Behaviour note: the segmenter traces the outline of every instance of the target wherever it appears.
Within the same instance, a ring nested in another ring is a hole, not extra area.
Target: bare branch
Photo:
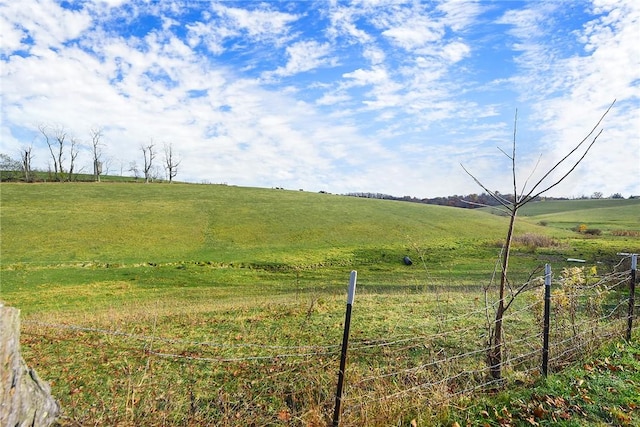
[[[511,158],[512,164],[513,189],[514,205],[518,202],[516,198],[518,193],[517,191],[516,170],[516,143],[517,127],[518,109],[515,110],[514,121],[513,139],[512,148],[512,154]]]
[[[541,191],[538,191],[535,196],[531,196],[542,184],[546,178],[550,176],[552,172],[558,168],[590,138],[594,133],[612,108],[616,101],[614,100],[588,134],[571,150],[561,159],[543,175],[543,177],[536,183],[525,197],[528,200],[535,198],[554,187],[564,180],[577,166],[584,158],[602,132],[602,130],[600,130],[582,156],[576,161],[571,169],[558,180],[548,187]]]
[[[529,181],[530,180],[537,169],[540,163],[542,158],[542,153],[538,158],[538,159],[535,165],[530,174],[525,181],[523,185],[521,193],[517,200],[517,202],[524,200],[524,193]]]
[[[496,147],[499,151],[503,153],[508,159],[512,160],[512,156],[506,153],[502,148],[498,146],[499,147]]]
[[[501,205],[510,211],[511,211],[512,205],[510,202],[496,194],[495,192],[490,190],[465,168],[463,164],[460,164],[463,169],[481,188],[495,200]]]
[[[521,293],[529,290],[534,289],[543,285],[543,283],[540,283],[534,280],[533,277],[536,274],[541,270],[540,265],[530,273],[529,277],[526,282],[521,285],[512,296],[508,302],[505,307],[505,312],[513,302]]]
[[[537,197],[542,194],[553,188],[562,182],[569,175],[573,172],[582,161],[585,157],[591,148],[595,143],[600,135],[602,134],[603,130],[602,129],[594,138],[585,151],[582,155],[574,164],[561,178],[557,180],[546,188],[540,191],[533,196],[529,197],[527,201]]]
[[[494,209],[500,212],[508,215],[510,212],[503,209],[497,206],[481,203],[474,202],[462,199],[460,199],[460,201],[466,204],[472,205],[475,206],[484,207]]]

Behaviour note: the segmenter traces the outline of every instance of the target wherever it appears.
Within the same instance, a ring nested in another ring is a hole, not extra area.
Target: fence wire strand
[[[506,380],[493,378],[485,357],[491,349],[486,323],[488,311],[497,309],[497,302],[460,314],[415,322],[409,331],[390,336],[361,338],[351,343],[349,357],[360,365],[347,368],[349,374],[344,399],[346,417],[388,401],[415,394],[422,395],[433,405],[443,404],[454,398],[501,386]],[[307,364],[324,366],[327,370],[338,358],[341,346],[337,344],[315,345],[285,345],[199,341],[155,335],[139,334],[118,330],[32,320],[24,320],[25,334],[52,341],[62,339],[72,341],[73,337],[56,337],[43,333],[39,329],[80,334],[99,334],[113,339],[112,345],[124,351],[170,361],[211,364],[272,363],[290,360],[289,369]],[[552,329],[548,360],[555,369],[580,358],[585,348],[623,335],[625,317],[624,308],[629,302],[628,296],[598,307],[599,313],[588,312],[585,308],[591,296],[619,290],[628,282],[629,271],[616,271],[620,264],[613,273],[598,277],[596,281],[568,289],[567,278],[561,277],[552,280],[552,290],[568,290],[564,295],[573,303],[574,313],[557,302],[558,295],[551,294],[555,303],[551,320]],[[518,301],[504,316],[505,324],[517,323],[520,328],[505,328],[503,367],[508,374],[540,375],[542,325],[537,317],[542,307],[541,294],[537,299]],[[524,286],[537,287],[542,278],[537,276]],[[92,347],[106,344],[78,340],[80,344]],[[412,352],[417,353],[413,359],[403,357]],[[140,342],[139,346],[131,345],[131,341]],[[284,374],[280,370],[272,376]]]

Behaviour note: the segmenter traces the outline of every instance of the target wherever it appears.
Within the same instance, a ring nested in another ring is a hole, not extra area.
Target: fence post
[[[544,309],[543,334],[542,370],[543,377],[547,377],[548,371],[549,342],[550,318],[551,285],[551,268],[550,264],[545,264],[545,276]]]
[[[351,314],[355,293],[357,273],[356,271],[352,271],[350,277],[345,318],[343,338],[339,374],[335,402],[335,406],[333,418],[333,427],[337,427],[339,424],[340,411],[346,364],[346,359],[348,343],[351,318]]]
[[[635,296],[636,271],[637,269],[637,254],[631,254],[631,274],[629,286],[629,294],[628,317],[628,321],[626,335],[626,340],[631,342],[632,327],[634,314]]]

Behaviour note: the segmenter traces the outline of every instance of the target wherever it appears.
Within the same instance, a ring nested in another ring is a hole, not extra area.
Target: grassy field
[[[65,411],[61,422],[67,425],[324,425],[331,414],[349,271],[358,270],[358,290],[354,309],[352,365],[350,399],[345,401],[345,425],[392,425],[418,419],[424,426],[448,421],[436,409],[451,391],[442,390],[440,396],[404,392],[427,379],[410,370],[426,359],[483,348],[485,315],[483,287],[489,284],[507,224],[506,219],[481,211],[303,192],[213,185],[106,183],[0,183],[0,300],[22,310],[24,356],[52,386]],[[550,261],[559,272],[569,257],[581,257],[604,273],[619,261],[618,252],[640,252],[640,239],[632,233],[614,235],[609,230],[638,231],[640,199],[615,205],[605,203],[554,205],[523,212],[511,269],[523,279],[536,267]],[[527,307],[531,300],[523,298],[509,334],[527,330],[533,319]],[[608,231],[599,236],[576,233],[565,225],[585,222]],[[388,394],[397,389],[400,397],[384,402],[371,397]],[[482,365],[482,356],[459,366]],[[545,245],[536,244],[530,236],[544,236]],[[404,255],[414,259],[410,267],[402,262]],[[423,409],[425,397],[437,404]]]
[[[633,231],[640,232],[640,204],[639,199],[583,199],[581,200],[548,200],[530,203],[521,209],[520,214],[529,220],[541,223],[545,223],[549,226],[570,230],[583,223],[589,228],[596,228],[606,232],[619,231]]]

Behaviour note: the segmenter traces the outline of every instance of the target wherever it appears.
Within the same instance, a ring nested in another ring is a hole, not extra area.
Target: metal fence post
[[[546,377],[548,373],[549,340],[550,324],[550,312],[551,290],[551,268],[550,264],[545,264],[545,276],[544,309],[543,334],[542,368],[542,374]]]
[[[629,286],[629,294],[628,317],[628,321],[626,335],[626,340],[629,341],[631,340],[633,320],[634,315],[635,295],[636,272],[637,268],[637,254],[631,254],[631,274]]]
[[[341,355],[339,375],[338,376],[338,382],[335,401],[335,406],[333,418],[333,427],[338,427],[339,423],[343,387],[345,374],[346,360],[352,309],[355,293],[357,273],[356,271],[351,271],[346,310],[344,330]]]

